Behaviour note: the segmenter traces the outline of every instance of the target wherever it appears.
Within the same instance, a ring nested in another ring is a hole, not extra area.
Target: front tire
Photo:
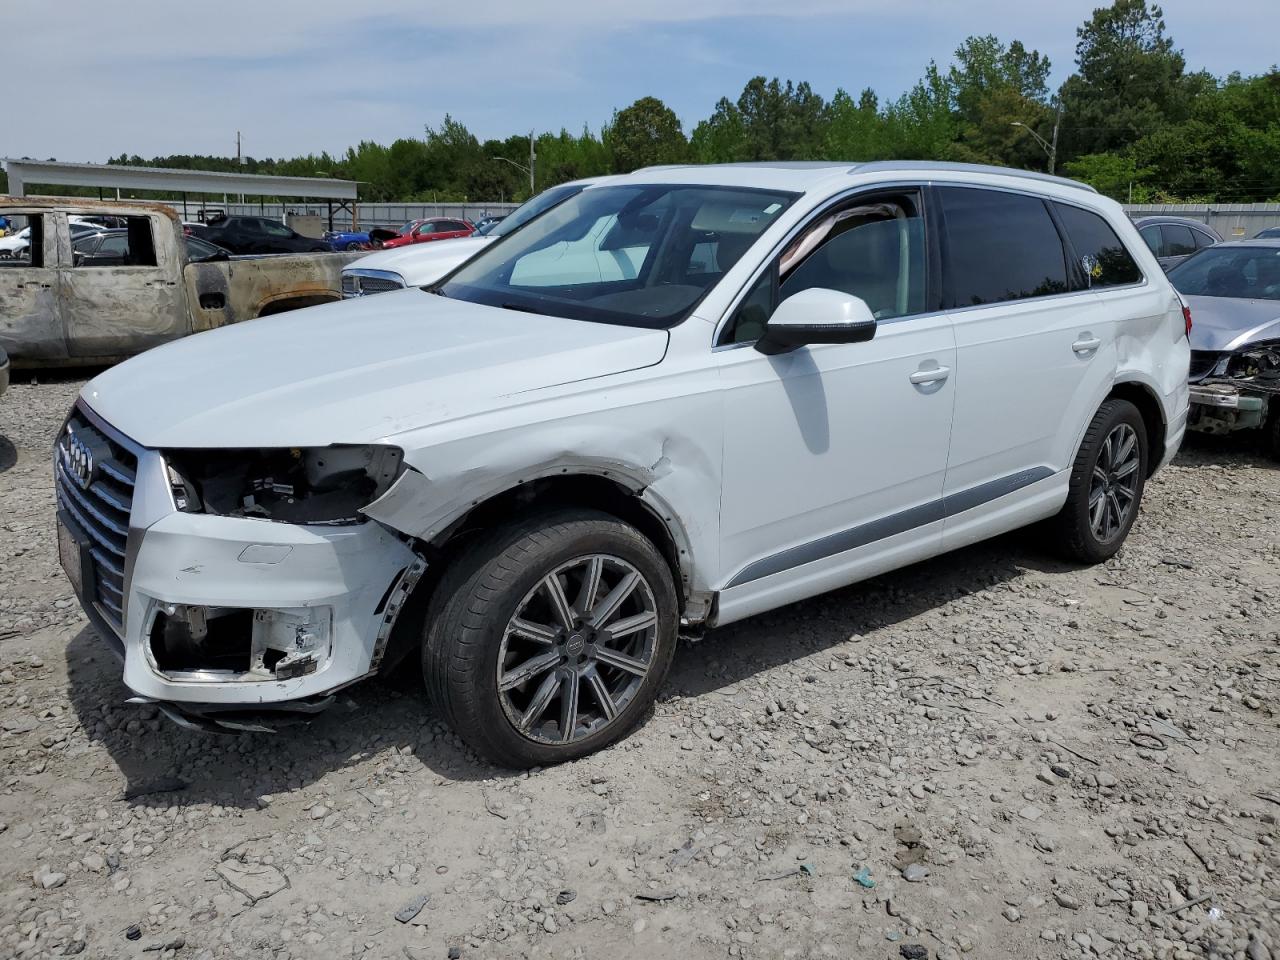
[[[1066,503],[1054,521],[1060,552],[1070,559],[1092,564],[1106,561],[1118,552],[1136,519],[1147,476],[1149,452],[1146,426],[1138,409],[1128,400],[1110,399],[1101,405],[1085,434],[1073,466]]]
[[[459,557],[437,587],[428,615],[421,657],[428,694],[455,730],[474,750],[496,763],[517,768],[558,763],[585,756],[619,740],[638,725],[662,685],[674,654],[678,624],[678,602],[670,569],[658,550],[637,530],[609,515],[592,511],[560,511],[485,534]]]

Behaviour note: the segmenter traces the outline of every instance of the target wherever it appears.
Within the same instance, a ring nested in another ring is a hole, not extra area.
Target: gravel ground
[[[522,775],[485,766],[429,713],[416,680],[361,685],[314,722],[272,735],[225,737],[181,730],[146,708],[126,704],[118,665],[85,623],[56,564],[48,448],[79,382],[15,383],[0,410],[0,956],[45,957],[716,957],[1224,957],[1280,960],[1280,556],[1280,470],[1234,443],[1195,442],[1148,487],[1142,517],[1122,554],[1100,568],[1070,568],[1045,557],[1032,532],[1007,537],[724,629],[683,650],[650,721],[623,744],[582,762]]]

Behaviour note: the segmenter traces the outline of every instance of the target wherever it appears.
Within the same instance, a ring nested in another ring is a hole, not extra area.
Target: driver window
[[[817,287],[840,291],[864,299],[877,319],[890,319],[924,312],[926,293],[923,219],[915,193],[857,200],[856,205],[835,210],[812,225],[783,252],[775,268],[779,277],[774,295],[774,270],[768,270],[742,302],[722,343],[745,343],[759,339],[776,304],[804,290]]]

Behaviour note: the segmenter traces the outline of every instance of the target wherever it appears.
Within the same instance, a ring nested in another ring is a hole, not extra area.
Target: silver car
[[[1203,250],[1170,271],[1169,278],[1188,303],[1192,314],[1189,429],[1219,434],[1245,429],[1264,428],[1264,444],[1271,455],[1280,460],[1280,240],[1259,239],[1225,243]]]

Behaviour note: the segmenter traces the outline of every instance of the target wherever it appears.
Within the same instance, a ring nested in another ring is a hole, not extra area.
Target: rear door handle
[[[1078,354],[1087,354],[1096,351],[1101,345],[1101,339],[1094,337],[1084,336],[1072,344],[1072,350]]]
[[[949,377],[950,371],[949,367],[936,366],[927,368],[921,368],[909,375],[909,381],[914,385],[925,385],[944,381]]]

